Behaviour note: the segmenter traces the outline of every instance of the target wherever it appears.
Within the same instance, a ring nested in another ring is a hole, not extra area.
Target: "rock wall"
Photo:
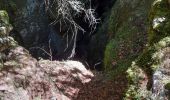
[[[130,85],[126,95],[127,98],[132,98],[130,97],[137,98],[143,98],[147,99],[149,98],[153,100],[157,99],[162,100],[168,100],[169,98],[169,90],[168,86],[169,80],[170,78],[168,73],[169,69],[169,45],[170,41],[169,36],[170,30],[169,32],[170,27],[169,22],[170,22],[169,17],[170,19],[169,5],[170,5],[168,0],[156,0],[152,3],[152,7],[149,18],[150,22],[148,34],[148,42],[147,46],[142,54],[135,60],[135,64],[134,64],[129,68],[127,72],[129,77],[130,83]],[[141,76],[140,77],[138,73],[142,72],[143,70],[143,75]],[[141,86],[140,83],[145,83],[145,85]],[[146,76],[148,77],[146,79],[145,75]],[[144,90],[143,86],[144,87],[146,88]]]
[[[104,66],[104,69],[108,70],[117,69],[122,69],[126,70],[127,68],[131,63],[142,51],[144,49],[147,42],[147,38],[148,24],[149,26],[148,20],[148,16],[150,12],[152,2],[154,2],[152,0],[148,1],[144,0],[143,1],[135,0],[131,1],[123,0],[116,0],[113,4],[111,9],[107,9],[109,10],[103,14],[105,15],[103,15],[105,18],[104,22],[101,22],[102,24],[99,28],[97,32],[92,38],[90,42],[88,59],[92,66],[97,67],[96,63],[100,66]],[[120,66],[125,66],[123,67]]]
[[[35,1],[33,0],[21,0],[23,1],[17,0],[12,0],[14,1],[8,0],[1,0],[0,3],[0,8],[8,11],[10,18],[10,22],[12,23],[13,27],[13,29],[10,34],[12,36],[17,40],[19,44],[27,48],[31,53],[34,57],[40,57],[48,59],[49,55],[47,55],[44,51],[40,50],[43,49],[48,52],[49,52],[49,45],[53,53],[56,55],[53,55],[59,57],[57,56],[63,55],[63,52],[65,48],[65,44],[63,44],[63,42],[62,38],[59,34],[59,29],[54,28],[54,26],[50,25],[50,22],[48,18],[49,17],[46,12],[45,7],[44,0]],[[50,45],[49,43],[50,40]]]
[[[52,100],[50,99],[59,100],[71,100],[74,98],[76,98],[79,92],[81,87],[86,83],[90,82],[92,77],[94,76],[92,72],[86,69],[84,65],[82,63],[75,61],[62,61],[64,62],[54,61],[42,60],[38,61],[30,55],[28,51],[24,48],[18,45],[16,41],[11,37],[10,38],[9,33],[11,29],[11,25],[9,24],[9,20],[7,12],[5,11],[0,10],[0,99],[3,100],[33,100],[37,99],[44,100]]]

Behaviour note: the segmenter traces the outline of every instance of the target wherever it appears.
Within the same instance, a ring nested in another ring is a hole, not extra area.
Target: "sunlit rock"
[[[158,27],[162,22],[166,20],[167,19],[163,17],[161,18],[155,18],[153,21],[153,27],[154,29]]]

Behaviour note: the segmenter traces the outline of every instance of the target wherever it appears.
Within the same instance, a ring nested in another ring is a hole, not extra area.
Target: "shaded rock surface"
[[[44,0],[37,0],[39,1],[31,0],[21,0],[23,1],[17,0],[0,0],[0,9],[3,9],[8,11],[11,19],[10,20],[12,23],[14,28],[12,30],[10,35],[13,36],[18,43],[28,49],[33,56],[38,58],[39,57],[48,58],[48,55],[38,48],[39,47],[47,51],[48,53],[49,49],[49,44],[52,51],[53,52],[54,52],[57,57],[61,55],[63,55],[64,47],[65,47],[63,43],[62,37],[59,35],[59,31],[55,31],[59,29],[56,29],[51,25],[46,11],[45,8]],[[49,43],[50,40],[50,45]]]
[[[112,7],[105,12],[105,18],[103,22],[101,22],[102,24],[98,29],[95,35],[93,36],[92,37],[90,42],[89,47],[88,59],[90,64],[94,65],[99,62],[101,62],[100,66],[96,66],[100,68],[102,64],[105,69],[106,69],[110,70],[115,69],[119,70],[124,69],[126,70],[128,66],[130,66],[131,62],[141,53],[145,46],[147,42],[148,18],[147,20],[147,18],[150,12],[151,7],[153,0],[124,0],[111,0],[115,2],[116,3],[113,3]],[[126,65],[121,65],[124,64]],[[121,66],[123,67],[118,67]]]
[[[93,76],[92,72],[88,71],[80,62],[74,61],[68,61],[62,62],[54,61],[42,60],[38,62],[37,60],[33,58],[29,55],[28,51],[21,47],[16,47],[15,49],[11,49],[8,54],[6,62],[4,62],[4,67],[1,69],[0,74],[0,98],[3,100],[32,100],[36,99],[47,100],[57,100],[69,100],[72,98],[77,96],[79,92],[81,87],[86,83],[90,81]]]

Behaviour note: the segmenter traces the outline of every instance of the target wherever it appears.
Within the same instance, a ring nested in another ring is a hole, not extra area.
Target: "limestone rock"
[[[54,61],[42,60],[38,62],[37,60],[33,58],[29,55],[28,51],[21,47],[17,47],[15,48],[10,50],[8,57],[7,55],[7,60],[4,65],[5,66],[0,72],[0,99],[5,100],[20,100],[21,98],[25,100],[33,100],[37,99],[44,100],[49,100],[53,99],[62,100],[70,100],[78,95],[80,88],[81,87],[86,83],[90,82],[93,76],[92,72],[88,71],[80,62],[74,61],[62,61],[64,62]]]

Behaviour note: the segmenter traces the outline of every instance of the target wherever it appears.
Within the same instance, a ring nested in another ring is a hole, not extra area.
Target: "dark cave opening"
[[[85,64],[89,68],[93,70],[97,70],[99,71],[103,70],[103,62],[102,64],[103,57],[97,58],[95,58],[99,60],[93,60],[92,61],[91,56],[95,56],[89,49],[89,45],[91,45],[91,41],[92,37],[96,34],[100,27],[102,23],[105,19],[105,13],[109,12],[111,8],[116,1],[117,0],[93,0],[92,3],[92,8],[94,8],[95,9],[97,18],[100,18],[100,22],[102,22],[98,24],[96,30],[92,33],[91,34],[89,28],[88,24],[85,24],[85,23],[81,21],[80,24],[81,26],[85,27],[86,30],[89,30],[87,32],[83,34],[84,33],[79,33],[78,36],[77,44],[76,49],[76,55],[73,59],[79,60]],[[103,53],[100,55],[104,55],[104,52],[99,51],[95,51],[98,52]],[[100,49],[99,47],[98,49]]]
[[[15,28],[14,26],[14,30],[11,33],[11,35],[16,39],[14,40],[18,41],[21,46],[23,46],[29,50],[31,55],[37,59],[41,58],[45,59],[49,59],[51,58],[48,53],[49,53],[51,49],[52,52],[51,57],[52,55],[52,60],[67,60],[69,54],[72,48],[71,47],[67,50],[69,51],[64,51],[65,46],[63,45],[67,43],[65,42],[60,43],[62,40],[63,42],[63,33],[65,32],[59,32],[60,27],[61,26],[57,24],[52,26],[50,25],[45,25],[46,27],[45,32],[42,34],[35,35],[35,41],[29,46],[25,43],[24,42],[23,38]],[[92,33],[89,31],[91,31],[89,26],[86,22],[82,21],[82,18],[78,18],[76,19],[79,25],[83,27],[86,31],[85,33],[81,32],[79,32],[77,37],[76,44],[75,56],[72,58],[70,59],[77,60],[78,60],[84,63],[87,67],[91,69],[102,70],[102,64],[100,64],[100,61],[89,61],[90,59],[89,55],[89,46],[92,37],[94,36],[101,25],[102,24],[97,25],[97,26],[96,30]],[[101,23],[105,18],[104,13],[108,11],[109,11],[116,0],[92,0],[92,9],[93,7],[96,11],[96,17],[101,19]],[[41,24],[50,24],[50,20],[52,19],[48,18],[48,22],[46,21],[43,23],[42,21]],[[50,49],[49,46],[49,41],[50,39],[52,43],[50,45]],[[46,35],[42,38],[41,39],[41,35]],[[42,18],[43,20],[47,20],[46,18]],[[44,14],[40,15],[44,17]],[[31,24],[29,23],[28,23],[26,24]],[[42,32],[40,31],[39,31],[37,32]],[[93,56],[94,55],[90,55],[91,56]],[[48,17],[48,12],[47,15]]]

